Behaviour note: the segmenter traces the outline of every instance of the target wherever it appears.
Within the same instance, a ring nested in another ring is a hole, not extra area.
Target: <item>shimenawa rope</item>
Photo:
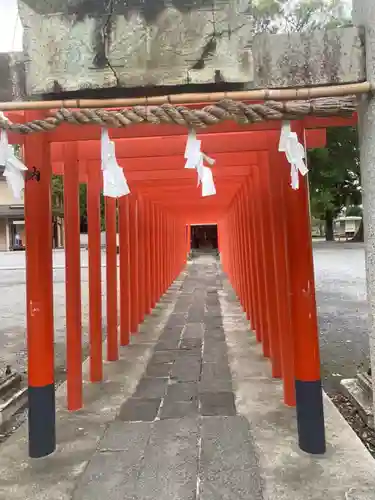
[[[319,117],[336,116],[349,116],[356,110],[356,97],[351,96],[340,98],[323,98],[305,101],[291,101],[287,102],[273,101],[268,101],[261,103],[246,103],[229,99],[225,99],[201,109],[193,109],[180,105],[165,104],[158,106],[137,106],[116,110],[94,109],[70,109],[62,108],[40,120],[35,120],[24,123],[12,123],[5,118],[0,118],[0,128],[14,132],[25,134],[47,131],[51,131],[63,123],[78,125],[94,124],[103,127],[127,127],[131,125],[145,123],[156,124],[175,124],[193,129],[203,128],[230,120],[242,125],[272,120],[298,120],[310,115]]]

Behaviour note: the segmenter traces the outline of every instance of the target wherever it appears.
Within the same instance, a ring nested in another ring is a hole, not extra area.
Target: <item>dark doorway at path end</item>
[[[192,225],[191,228],[191,250],[214,251],[218,249],[218,240],[217,225]]]

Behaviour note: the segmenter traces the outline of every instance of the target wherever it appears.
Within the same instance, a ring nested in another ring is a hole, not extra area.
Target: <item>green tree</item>
[[[360,163],[359,158],[358,136],[356,128],[350,127],[341,128],[331,128],[327,130],[327,146],[323,149],[316,149],[309,152],[308,157],[310,189],[311,211],[313,217],[325,221],[326,239],[333,240],[333,220],[346,208],[361,205]]]
[[[58,175],[52,175],[52,211],[54,217],[64,217],[64,198],[63,177]],[[80,224],[81,228],[81,232],[87,232],[87,184],[80,184],[79,193],[80,216],[81,220]],[[104,222],[105,212],[104,197],[101,193],[100,201],[101,223],[101,228],[104,229]]]
[[[56,175],[52,175],[52,184],[51,188],[52,196],[52,210],[53,216],[63,217],[64,195],[63,185],[63,181],[62,176]]]
[[[87,184],[80,184],[80,205],[81,227],[81,232],[87,232],[88,223],[87,208]],[[100,207],[101,225],[101,229],[104,230],[105,226],[105,203],[103,193],[101,193],[100,198]]]
[[[352,205],[347,208],[345,216],[357,216],[362,217],[363,215],[363,210],[361,206],[357,205]]]

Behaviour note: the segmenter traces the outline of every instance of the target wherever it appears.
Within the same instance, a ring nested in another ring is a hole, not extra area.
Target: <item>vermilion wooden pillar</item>
[[[221,240],[224,245],[225,253],[224,252],[225,258],[226,272],[229,279],[231,282],[231,266],[230,245],[230,241],[229,220],[229,215],[226,215],[226,216],[222,224],[223,226],[223,236]]]
[[[176,236],[175,225],[175,221],[171,218],[170,224],[171,232],[171,254],[172,258],[170,259],[169,266],[169,274],[168,287],[173,282],[176,265]]]
[[[274,222],[271,211],[271,200],[270,165],[268,152],[258,152],[259,172],[259,188],[262,218],[263,254],[264,272],[266,291],[267,321],[270,350],[270,356],[272,367],[272,376],[276,378],[281,378],[280,342],[279,337],[280,335],[278,317],[278,299],[276,291],[277,285],[277,272],[274,259],[275,252],[274,243]]]
[[[254,320],[252,325],[255,330],[256,338],[259,343],[261,341],[262,325],[261,303],[260,296],[260,281],[259,274],[260,272],[258,258],[259,249],[258,235],[256,229],[257,224],[256,223],[257,217],[254,199],[255,195],[254,184],[254,173],[251,171],[248,181],[248,196],[247,200],[249,217],[248,221],[249,225],[249,237],[252,244],[252,269],[254,288]]]
[[[238,231],[237,224],[238,224],[236,211],[235,206],[236,208],[236,199],[233,206],[232,218],[233,216],[233,254],[234,274],[234,278],[236,289],[236,293],[239,298],[240,294],[240,289],[239,274],[240,276],[239,267],[238,250],[237,239]]]
[[[233,255],[232,248],[233,244],[232,237],[232,231],[231,227],[232,217],[231,210],[229,210],[226,219],[226,234],[227,240],[228,262],[228,273],[229,279],[233,287],[234,287],[233,271]]]
[[[241,202],[240,205],[240,210],[242,225],[243,228],[242,233],[244,252],[245,274],[244,278],[246,286],[246,315],[248,320],[251,321],[252,312],[251,303],[252,298],[251,281],[251,249],[249,239],[248,220],[248,216],[246,212],[246,199],[245,184],[241,190],[240,197]]]
[[[243,239],[243,235],[244,231],[243,224],[241,206],[241,189],[238,193],[236,206],[237,206],[238,231],[238,248],[240,268],[241,289],[242,301],[242,307],[245,312],[247,308],[246,301],[247,294],[246,287],[246,282],[245,259],[245,249]]]
[[[55,409],[54,360],[53,288],[52,247],[51,173],[50,149],[47,134],[30,134],[25,137],[25,164],[40,171],[40,180],[26,180],[25,193],[26,262],[27,339],[28,357],[28,410],[29,454],[31,458],[40,458],[50,454],[56,449]],[[25,113],[25,119],[29,121],[45,118],[41,112],[31,111]]]
[[[172,280],[170,281],[174,281],[178,273],[179,269],[179,263],[180,265],[179,258],[179,229],[178,225],[176,221],[174,221],[174,238],[175,242],[174,245],[175,253],[174,266]]]
[[[81,319],[81,288],[80,239],[80,216],[79,193],[79,176],[78,149],[76,141],[64,145],[64,230],[65,234],[66,306],[66,355],[67,377],[67,405],[69,410],[77,410],[82,408],[82,342]]]
[[[288,250],[290,281],[292,321],[294,339],[295,355],[294,361],[295,369],[296,405],[299,440],[300,447],[303,451],[314,454],[322,454],[326,451],[323,404],[320,370],[320,361],[318,327],[316,308],[312,245],[307,177],[303,178],[299,176],[300,185],[297,191],[284,184],[286,201],[288,213]],[[300,140],[303,144],[303,129],[298,128]]]
[[[107,319],[107,361],[118,361],[118,315],[117,292],[117,204],[115,198],[105,197],[105,212],[106,234],[106,281],[107,299],[106,303]]]
[[[245,227],[245,239],[248,250],[248,267],[249,289],[249,297],[250,301],[249,305],[250,311],[250,321],[251,327],[254,331],[256,328],[256,307],[255,303],[256,299],[255,278],[254,261],[254,254],[252,236],[251,226],[251,222],[253,215],[250,211],[249,204],[249,178],[244,186],[243,197],[244,204],[243,204]]]
[[[155,216],[155,222],[156,244],[156,261],[157,283],[157,301],[161,298],[163,292],[162,288],[161,277],[161,220],[160,211],[158,207],[156,207]]]
[[[247,237],[247,229],[245,215],[245,211],[244,188],[242,188],[239,194],[239,215],[241,223],[241,243],[243,263],[243,274],[245,296],[244,297],[244,308],[248,321],[250,318],[250,274],[249,265],[250,255],[248,242]]]
[[[226,255],[225,233],[225,223],[224,218],[219,221],[218,222],[217,226],[218,236],[218,251],[220,256],[220,260],[223,271],[227,274]]]
[[[119,240],[120,290],[120,343],[123,347],[129,344],[130,336],[130,271],[129,242],[129,196],[124,196],[118,199],[119,207]]]
[[[145,316],[146,306],[146,295],[145,291],[146,285],[146,272],[145,265],[146,267],[145,258],[146,247],[145,226],[145,219],[144,200],[139,196],[138,203],[138,252],[139,272],[138,279],[139,301],[139,317],[138,322],[139,324],[143,322]]]
[[[266,278],[265,269],[265,259],[264,230],[265,228],[262,210],[261,197],[261,187],[259,173],[259,169],[263,166],[257,165],[252,169],[253,177],[254,215],[254,221],[256,237],[255,241],[257,246],[257,272],[259,284],[259,293],[258,297],[259,303],[259,312],[261,317],[260,326],[260,333],[262,344],[263,353],[265,357],[270,357],[269,328],[269,311],[268,306]]]
[[[170,237],[168,234],[168,223],[167,219],[163,213],[162,221],[163,227],[163,242],[162,240],[163,248],[163,285],[163,290],[166,291],[169,285],[168,280],[169,280],[168,269],[168,264],[170,257]]]
[[[237,249],[239,266],[240,291],[242,298],[241,303],[244,311],[246,311],[246,282],[245,277],[246,273],[245,268],[245,260],[243,240],[243,230],[240,203],[241,205],[240,193],[238,193],[236,205],[237,227]]]
[[[224,251],[224,245],[222,240],[223,238],[223,222],[224,221],[220,220],[217,223],[217,228],[218,248],[218,252],[220,259],[221,266],[223,271],[226,272],[225,262]]]
[[[150,229],[150,218],[151,210],[149,200],[145,204],[144,211],[145,217],[144,221],[145,227],[144,226],[145,234],[145,314],[149,315],[151,311],[152,294],[151,296],[152,289],[151,276],[151,245],[152,245]]]
[[[228,218],[226,215],[225,219],[222,220],[220,224],[220,245],[221,249],[220,252],[222,253],[223,257],[223,263],[225,271],[229,279],[230,271],[230,267],[229,263],[230,259],[229,254],[229,248],[228,223]]]
[[[178,226],[175,220],[174,223],[174,251],[175,255],[174,262],[172,277],[171,282],[175,279],[178,271],[179,263],[179,241]]]
[[[280,337],[280,350],[283,381],[284,399],[285,404],[289,406],[295,406],[294,354],[294,344],[291,320],[290,297],[289,268],[287,245],[287,238],[288,228],[287,223],[288,211],[286,205],[286,200],[283,193],[285,185],[289,190],[290,175],[289,177],[290,166],[286,159],[285,154],[278,152],[278,141],[273,144],[270,149],[270,159],[272,174],[270,177],[271,189],[271,202],[272,216],[274,220],[274,232],[273,230],[275,251],[274,257],[275,267],[277,271],[276,291],[278,299],[278,313]]]
[[[138,332],[138,323],[140,315],[139,310],[139,255],[138,248],[139,250],[138,241],[138,213],[137,200],[134,194],[131,194],[129,198],[129,241],[130,263],[130,287],[131,293],[130,308],[131,306],[130,315],[130,330],[133,335]]]
[[[165,220],[163,212],[161,212],[160,217],[161,240],[161,269],[160,267],[161,275],[161,283],[162,293],[164,294],[166,290],[166,276],[165,262],[166,254],[168,250],[168,248],[165,229]]]
[[[178,237],[178,226],[176,221],[174,219],[173,223],[174,237],[174,256],[175,254],[174,262],[171,279],[171,283],[173,282],[176,277],[178,270],[179,263],[178,260],[179,257],[178,252],[178,242],[179,244]]]
[[[154,309],[158,300],[157,291],[157,246],[156,223],[156,213],[155,206],[151,203],[151,219],[150,217],[151,239],[151,282],[152,286],[151,295],[151,309]]]
[[[186,255],[187,257],[190,253],[191,249],[191,226],[192,225],[188,224],[186,226]]]
[[[236,268],[235,264],[234,243],[234,223],[233,208],[232,206],[228,219],[228,228],[229,242],[230,264],[230,279],[235,291],[236,291]]]
[[[234,209],[234,204],[233,204],[230,216],[230,222],[231,244],[232,266],[232,273],[233,285],[237,298],[239,294],[238,277],[238,265],[236,249],[237,249],[236,242],[236,221]]]
[[[88,249],[89,271],[89,325],[90,347],[90,379],[93,383],[101,381],[103,376],[102,357],[102,314],[101,291],[101,233],[100,210],[101,174],[100,169],[94,164],[92,165],[88,164],[87,175],[87,202],[88,224]]]
[[[236,270],[235,275],[236,286],[237,296],[242,306],[241,270],[240,252],[239,245],[239,232],[238,209],[238,197],[236,196],[233,207],[233,212],[234,222],[233,226],[234,236],[233,240],[234,246],[235,270]]]

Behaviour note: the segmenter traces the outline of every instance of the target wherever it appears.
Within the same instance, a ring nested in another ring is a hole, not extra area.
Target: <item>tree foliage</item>
[[[344,207],[357,206],[361,203],[360,176],[359,150],[358,145],[358,137],[356,128],[351,127],[327,128],[327,144],[326,148],[313,150],[308,153],[308,162],[310,170],[310,188],[312,211],[315,217],[322,218],[326,210],[331,210],[336,217]]]
[[[52,177],[52,207],[53,215],[55,216],[64,217],[64,195],[63,180],[62,176],[54,175]],[[79,189],[79,200],[81,224],[81,232],[87,232],[87,184],[80,184]],[[101,224],[102,230],[104,227],[104,220],[105,212],[104,197],[101,193],[100,202],[100,208]]]
[[[272,33],[283,32],[287,33],[308,31],[321,28],[332,28],[350,25],[351,21],[349,16],[347,10],[341,0],[254,0],[250,0],[249,7],[249,11],[254,16],[255,30],[257,33],[266,32]]]
[[[87,232],[88,219],[87,212],[87,183],[83,184],[80,184],[80,205],[81,227],[81,232]],[[105,215],[105,208],[104,197],[101,192],[100,199],[100,211],[101,227],[103,231],[105,223],[104,221]]]
[[[52,194],[52,212],[54,216],[63,217],[63,203],[64,199],[63,182],[62,177],[57,175],[52,175],[52,184],[51,188]]]
[[[323,149],[317,149],[310,151],[308,155],[311,208],[312,214],[315,218],[326,221],[326,234],[329,240],[333,238],[333,219],[341,213],[344,209],[361,205],[361,189],[359,151],[357,129],[352,127],[341,127],[327,129],[327,146]]]

